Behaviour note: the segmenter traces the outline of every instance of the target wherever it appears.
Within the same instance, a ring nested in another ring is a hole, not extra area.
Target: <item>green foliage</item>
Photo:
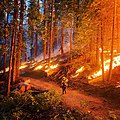
[[[38,101],[39,106],[41,110],[47,110],[51,108],[52,107],[56,107],[60,102],[61,98],[59,94],[55,91],[52,92],[48,91],[49,92],[45,92],[39,95],[35,96],[36,100],[37,101]]]
[[[60,95],[56,92],[55,91],[51,92],[49,91],[47,92],[46,92],[39,94],[35,96],[31,95],[30,93],[16,94],[11,94],[11,96],[9,97],[4,97],[4,98],[3,100],[3,96],[0,96],[1,101],[0,102],[0,115],[1,113],[0,119],[16,119],[21,120],[23,118],[28,118],[30,119],[31,114],[33,117],[43,111],[55,108],[59,104],[61,99]]]
[[[42,119],[53,120],[81,120],[85,118],[86,119],[90,117],[91,117],[91,115],[87,113],[81,113],[77,108],[73,109],[72,110],[68,108],[64,108],[62,103],[61,100],[61,96],[55,91],[48,91],[46,92],[42,92],[38,94],[33,96],[31,93],[26,93],[18,94],[12,94],[8,97],[0,96],[0,120],[38,120]]]
[[[89,0],[84,0],[86,1],[81,1],[81,2],[78,7],[76,4],[75,17],[75,19],[74,24],[77,26],[74,26],[75,31],[74,32],[73,51],[73,53],[76,57],[76,55],[80,55],[85,57],[87,59],[92,55],[90,54],[94,54],[94,53],[93,49],[91,52],[90,47],[91,43],[95,45],[94,46],[96,45],[94,41],[95,41],[95,36],[97,33],[96,34],[96,30],[97,32],[96,27],[98,23],[98,21],[95,21],[95,16],[97,11],[98,13],[98,9],[91,6],[93,6],[93,0],[87,1]],[[82,12],[79,12],[80,11]],[[94,37],[94,40],[93,39]]]

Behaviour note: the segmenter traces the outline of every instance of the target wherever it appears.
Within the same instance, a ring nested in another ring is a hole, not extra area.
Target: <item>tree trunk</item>
[[[64,51],[64,47],[63,49],[64,45],[64,28],[62,24],[62,33],[61,46],[61,55],[63,55]]]
[[[47,44],[46,46],[46,40],[44,40],[44,53],[43,58],[45,61],[46,58],[47,49],[46,51]]]
[[[116,25],[117,23],[116,28],[117,26],[116,31],[117,44],[117,51],[119,54],[120,50],[120,47],[119,49],[120,44],[118,32],[119,30],[119,25],[118,16],[116,19]]]
[[[4,62],[3,71],[4,76],[6,72],[6,39],[4,45],[4,49],[3,60]]]
[[[53,35],[53,22],[54,8],[54,0],[52,0],[52,4],[51,17],[51,28],[50,35],[49,48],[49,54],[48,63],[48,67],[50,67],[50,63],[52,51],[52,47]]]
[[[30,49],[31,61],[33,58],[34,48],[33,47],[34,35],[34,29],[32,25],[31,32],[31,40]]]
[[[74,11],[73,13],[74,9],[74,0],[72,0],[72,15],[70,19],[70,63],[72,60],[72,46],[73,34],[73,28],[74,16]]]
[[[47,43],[45,39],[44,42],[44,47],[43,45],[44,49],[44,53],[43,58],[45,60],[46,59],[47,49]]]
[[[37,56],[38,44],[38,28],[36,24],[35,29],[35,37],[34,50],[34,60]],[[40,10],[39,12],[40,8],[39,2],[41,2],[39,0],[37,2],[37,6],[38,10],[37,11],[39,15]]]
[[[112,71],[113,59],[113,55],[114,57],[113,52],[113,46],[114,48],[113,44],[114,45],[115,31],[115,25],[116,11],[116,4],[115,0],[114,0],[114,4],[113,17],[112,30],[112,36],[111,47],[111,51],[110,64],[109,73],[108,77],[108,81],[110,81],[112,77]]]
[[[72,20],[71,20],[71,25],[70,25],[70,62],[72,61]],[[72,19],[72,18],[71,18]]]
[[[11,94],[10,93],[10,86],[11,78],[12,74],[11,76],[12,71],[11,73],[12,69],[12,64],[13,60],[12,62],[13,57],[13,53],[14,49],[15,39],[14,40],[15,36],[15,28],[13,28],[13,32],[12,36],[11,47],[10,55],[9,64],[9,71],[8,75],[7,88],[7,95]]]
[[[115,11],[116,13],[115,17],[116,16],[115,20],[116,18],[116,34],[117,46],[117,51],[119,54],[120,51],[120,47],[119,49],[120,44],[119,41],[120,43],[119,38],[119,33],[118,35],[119,31],[119,21],[118,17],[119,19],[118,14],[118,10],[117,12],[118,6],[117,8],[118,4],[118,0],[116,0],[116,5],[115,3],[116,9]]]
[[[4,76],[6,72],[6,57],[7,55],[6,54],[7,50],[6,52],[7,48],[8,36],[8,31],[9,33],[8,29],[9,25],[8,24],[8,13],[6,9],[6,13],[7,15],[5,19],[5,39],[4,48],[3,61],[4,61],[3,72]]]
[[[46,16],[47,18],[46,11],[46,0],[44,0],[44,9],[45,21],[45,36],[43,50],[44,48],[43,59],[45,60],[46,59],[47,49],[47,23]]]
[[[20,10],[20,21],[19,30],[18,43],[17,42],[18,46],[18,51],[20,52],[17,52],[17,59],[16,72],[16,78],[18,79],[20,76],[20,69],[22,54],[22,47],[23,39],[22,35],[23,31],[23,25],[24,11],[24,0],[20,0],[20,6],[21,4],[20,8],[21,12]]]
[[[101,59],[102,71],[102,79],[104,82],[104,55],[103,50],[104,52],[103,45],[104,47],[103,34],[103,23],[101,18]]]
[[[15,34],[14,36],[13,40],[14,38],[14,43],[13,56],[12,61],[13,59],[12,66],[12,77],[11,81],[12,83],[15,82],[16,78],[16,56],[17,58],[16,54],[17,50],[16,47],[17,41],[16,40],[17,36],[17,32],[18,20],[17,22],[18,18],[18,0],[15,0],[14,3],[14,8],[15,6],[14,11],[14,18],[15,24],[14,22],[15,27],[14,25],[15,32],[14,30]],[[12,34],[14,34],[13,32]]]
[[[15,51],[16,53],[15,48],[16,50],[15,46],[16,36],[17,26],[18,12],[18,5],[17,7],[18,3],[18,0],[14,0],[14,7],[15,5],[14,10],[14,14],[13,18],[15,22],[13,28],[12,34],[11,49],[10,53],[9,66],[8,80],[7,83],[7,95],[9,95],[10,91],[10,82],[16,81],[15,80],[16,75],[15,77],[16,73],[15,68],[17,66],[14,66],[16,61],[14,60],[17,59],[13,57],[15,57],[14,54],[16,54]]]
[[[37,31],[37,29],[35,34],[35,38],[34,51],[34,60],[37,56],[37,46],[38,37],[37,33],[38,35]]]
[[[3,59],[4,63],[3,70],[3,74],[7,73],[6,72],[6,51],[8,38],[8,22],[6,20],[5,27],[5,37],[4,50]]]
[[[16,64],[17,66],[16,62],[16,58],[17,60],[16,55],[16,51],[17,53],[16,46],[16,32],[15,33],[15,39],[14,37],[15,40],[13,52],[13,57],[12,62],[13,60],[12,65],[12,75],[11,79],[12,77],[11,81],[12,85],[16,80]],[[15,27],[15,32],[16,30],[16,29]]]
[[[96,65],[99,66],[100,62],[99,64],[100,58],[99,45],[99,24],[97,27],[97,34],[96,47]]]

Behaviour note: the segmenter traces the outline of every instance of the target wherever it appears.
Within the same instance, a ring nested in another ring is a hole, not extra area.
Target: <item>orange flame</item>
[[[23,69],[27,67],[27,65],[22,65],[21,64],[20,69]]]
[[[58,64],[54,65],[51,65],[50,68],[47,67],[49,66],[44,67],[47,68],[49,69],[47,69],[45,71],[45,72],[49,72],[49,71],[58,67]]]
[[[112,69],[116,68],[115,67],[120,65],[120,56],[117,56],[113,58],[113,60]],[[102,65],[100,69],[100,70],[96,72],[92,75],[88,76],[88,79],[92,79],[102,75]],[[105,61],[104,62],[104,70],[105,72],[109,70],[110,63],[110,59],[109,59]]]
[[[83,66],[75,72],[75,75],[72,75],[72,78],[74,78],[80,75],[78,74],[82,72],[85,70],[84,66]]]
[[[19,69],[23,69],[27,67],[27,65],[21,65]],[[7,73],[9,71],[9,67],[7,67],[6,70]],[[3,73],[5,71],[1,70],[0,73]]]
[[[36,69],[33,70],[38,70],[42,69],[42,67],[44,66],[40,65],[34,68]]]
[[[53,69],[57,68],[58,66],[58,64],[54,65],[51,65],[50,68]]]
[[[6,70],[7,73],[9,71],[9,67],[7,67]],[[1,70],[0,73],[3,73],[5,71]]]
[[[81,68],[76,71],[76,73],[78,73],[83,72],[84,68],[84,66],[81,67]]]

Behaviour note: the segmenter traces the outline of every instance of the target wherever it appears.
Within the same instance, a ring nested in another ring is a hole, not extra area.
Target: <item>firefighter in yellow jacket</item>
[[[62,90],[62,94],[66,94],[66,90],[68,86],[68,79],[65,77],[62,78],[61,86]]]

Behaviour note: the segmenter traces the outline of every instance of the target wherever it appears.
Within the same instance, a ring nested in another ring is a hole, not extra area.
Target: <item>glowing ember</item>
[[[44,66],[40,65],[34,68],[36,69],[33,70],[39,70]]]

